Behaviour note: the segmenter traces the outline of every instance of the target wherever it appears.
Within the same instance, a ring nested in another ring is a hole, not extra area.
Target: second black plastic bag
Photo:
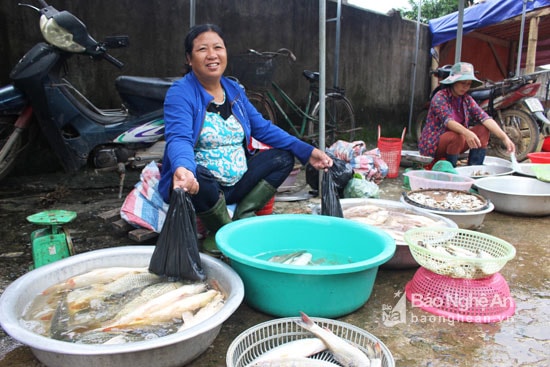
[[[334,180],[333,175],[333,169],[331,168],[327,172],[323,172],[321,196],[321,214],[324,215],[338,217],[343,218],[343,212],[339,198],[338,189]]]
[[[149,266],[149,271],[158,275],[165,276],[177,280],[205,280],[206,276],[202,268],[198,247],[198,243],[196,223],[196,214],[189,195],[181,189],[175,189],[171,196],[170,203],[166,218],[158,238],[155,249],[152,255]]]

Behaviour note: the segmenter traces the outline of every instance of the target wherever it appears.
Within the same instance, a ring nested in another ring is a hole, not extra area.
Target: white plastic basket
[[[423,267],[435,273],[453,278],[476,279],[488,277],[500,271],[508,261],[514,258],[516,251],[514,246],[500,238],[479,232],[470,230],[450,228],[425,227],[427,228],[415,228],[405,232],[404,237],[415,260]],[[449,254],[445,249],[451,247],[457,251],[456,255]],[[464,252],[471,254],[483,254],[486,256],[475,257],[465,256]]]
[[[266,352],[280,345],[293,341],[311,337],[314,335],[295,323],[300,317],[289,317],[276,319],[256,325],[244,331],[230,344],[226,356],[226,367],[244,367]],[[366,353],[378,342],[382,352],[382,367],[395,367],[395,361],[389,349],[375,336],[362,329],[340,321],[330,319],[310,317],[314,322],[321,327],[327,328],[337,335]],[[324,351],[309,358],[337,363],[330,351]]]

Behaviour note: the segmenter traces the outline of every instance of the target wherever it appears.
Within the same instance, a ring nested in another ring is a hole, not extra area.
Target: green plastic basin
[[[297,316],[301,310],[311,316],[326,317],[338,317],[352,312],[364,305],[370,297],[379,266],[392,258],[396,249],[395,241],[388,233],[373,226],[369,226],[340,218],[318,215],[296,214],[280,214],[282,215],[259,216],[233,222],[224,226],[217,232],[216,241],[221,252],[230,260],[230,264],[243,281],[245,289],[245,300],[249,306],[268,314],[285,317]],[[307,251],[313,255],[312,261],[319,265],[288,265],[267,260],[274,256],[292,253],[298,251]]]

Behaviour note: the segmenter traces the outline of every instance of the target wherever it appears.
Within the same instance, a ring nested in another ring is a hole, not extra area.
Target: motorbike
[[[492,116],[514,143],[516,147],[516,157],[518,161],[527,160],[527,154],[536,151],[540,140],[541,131],[548,136],[550,127],[550,122],[544,113],[544,108],[538,98],[534,97],[540,88],[541,84],[536,82],[538,74],[548,72],[543,71],[517,77],[510,78],[497,82],[486,82],[484,86],[468,92],[487,113]],[[505,147],[498,138],[491,136],[488,147],[492,154],[505,159],[510,158]],[[417,117],[414,129],[417,139],[419,139],[429,108],[429,101]],[[431,72],[441,80],[449,76],[452,65],[446,65]],[[441,88],[440,84],[431,94],[430,99]]]
[[[98,43],[88,32],[85,24],[67,10],[59,11],[43,0],[39,0],[40,8],[30,4],[18,4],[36,10],[40,15],[40,30],[44,40],[34,45],[19,61],[10,73],[11,84],[0,87],[0,180],[7,176],[13,169],[18,157],[36,142],[37,137],[42,134],[66,172],[73,173],[88,165],[100,170],[115,170],[123,172],[128,166],[141,167],[153,160],[161,160],[164,149],[164,134],[163,103],[166,92],[176,78],[159,78],[121,75],[117,77],[114,84],[122,103],[119,109],[102,109],[97,107],[70,83],[68,60],[75,55],[90,58],[94,61],[104,60],[119,68],[123,68],[124,63],[110,54],[107,50],[129,46],[128,36],[111,36]]]

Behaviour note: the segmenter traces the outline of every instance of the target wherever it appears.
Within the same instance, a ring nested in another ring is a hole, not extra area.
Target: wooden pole
[[[530,25],[528,39],[528,44],[526,58],[526,64],[525,73],[528,74],[535,72],[536,60],[536,52],[538,37],[538,27],[540,19],[539,17],[533,17],[530,21]]]

